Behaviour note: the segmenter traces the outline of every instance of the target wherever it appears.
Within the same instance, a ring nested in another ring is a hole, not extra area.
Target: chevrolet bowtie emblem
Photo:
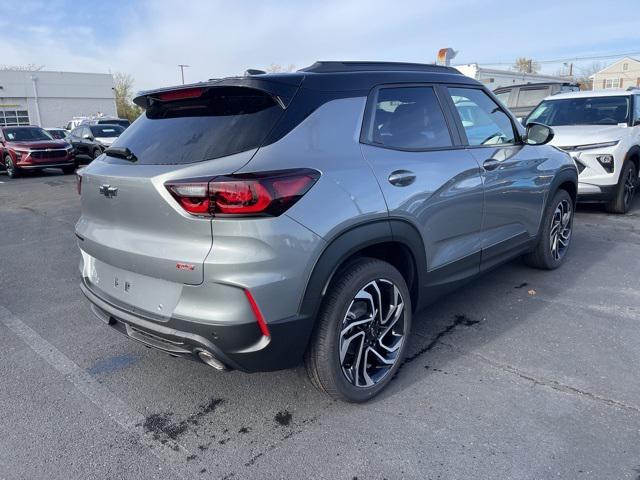
[[[111,198],[117,196],[118,188],[107,184],[104,184],[99,187],[99,192],[107,198]]]

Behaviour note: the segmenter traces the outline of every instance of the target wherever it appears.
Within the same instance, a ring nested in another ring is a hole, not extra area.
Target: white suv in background
[[[605,202],[608,211],[615,213],[626,213],[630,208],[638,182],[640,167],[640,89],[632,88],[627,90],[617,89],[563,93],[548,97],[541,102],[525,120],[525,124],[534,122],[552,126],[556,135],[550,143],[571,154],[578,168],[579,174],[578,200],[585,202]]]

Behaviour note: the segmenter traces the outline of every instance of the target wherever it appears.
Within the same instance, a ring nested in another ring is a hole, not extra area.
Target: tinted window
[[[550,88],[546,87],[544,88],[526,88],[520,89],[517,104],[518,107],[534,107],[541,101],[550,94]]]
[[[511,91],[503,91],[505,92],[494,93],[494,94],[504,105],[508,105],[508,102]]]
[[[446,122],[433,88],[429,87],[404,87],[400,88],[384,88],[379,91],[374,113],[369,142],[392,148],[421,149],[452,146],[452,142]]]
[[[637,123],[640,119],[640,96],[636,95],[635,97],[634,95],[634,123]]]
[[[93,137],[117,137],[123,132],[123,128],[118,125],[98,125],[89,127]]]
[[[478,89],[460,88],[448,88],[448,89],[462,123],[470,146],[510,144],[515,143],[515,133],[509,117],[484,91]]]
[[[102,119],[104,120],[100,120],[96,123],[101,124],[108,124],[117,125],[127,128],[130,124],[131,123],[127,120],[119,119]]]
[[[137,164],[180,164],[197,162],[221,157],[253,149],[259,147],[281,116],[284,111],[271,96],[258,90],[242,87],[219,87],[210,89],[196,99],[170,101],[166,102],[154,101],[153,105],[114,141],[114,146],[129,148],[138,158]]]
[[[614,125],[627,122],[629,115],[629,96],[609,96],[607,97],[586,97],[549,100],[542,102],[528,117],[527,122],[537,122],[552,126],[575,125]]]
[[[19,128],[12,128],[4,128],[3,131],[6,140],[11,141],[43,141],[52,140],[52,138],[47,132],[42,129],[37,127]]]
[[[65,134],[64,130],[49,130],[48,133],[55,139],[61,139],[65,138]]]

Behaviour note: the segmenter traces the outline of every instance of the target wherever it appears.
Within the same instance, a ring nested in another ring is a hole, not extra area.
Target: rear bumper
[[[270,337],[263,336],[256,322],[252,320],[246,323],[230,325],[203,323],[174,318],[167,320],[159,321],[142,314],[126,310],[93,292],[84,278],[80,286],[83,293],[91,303],[94,314],[112,328],[134,340],[174,356],[200,362],[196,352],[203,350],[209,351],[228,368],[247,372],[270,371],[294,367],[301,362],[305,350],[311,327],[310,319],[298,316],[268,323]]]

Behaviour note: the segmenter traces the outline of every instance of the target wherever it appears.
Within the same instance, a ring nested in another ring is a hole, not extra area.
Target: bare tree
[[[540,70],[540,64],[531,59],[524,57],[520,57],[516,59],[516,60],[512,68],[517,71],[523,73],[538,73]]]
[[[594,61],[589,65],[585,67],[581,67],[577,69],[580,72],[576,76],[576,80],[579,85],[581,90],[593,90],[593,81],[590,77],[604,68],[603,64],[598,61]]]
[[[126,118],[133,122],[141,113],[141,108],[136,105],[132,102],[134,78],[130,74],[118,72],[113,75],[114,79],[114,91],[116,103],[117,113],[120,118]]]

